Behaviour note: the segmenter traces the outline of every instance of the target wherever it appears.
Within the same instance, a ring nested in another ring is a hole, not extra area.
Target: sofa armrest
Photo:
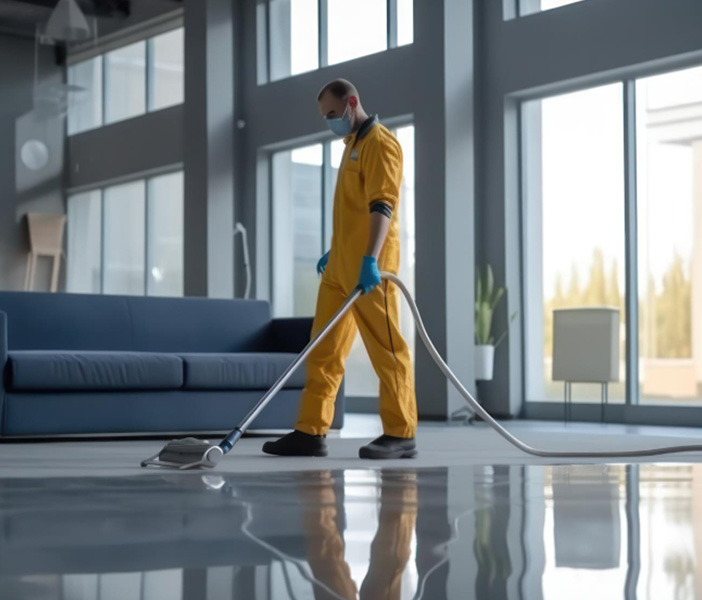
[[[297,353],[301,352],[311,339],[311,333],[313,318],[309,317],[301,317],[297,318],[276,318],[272,319],[270,325],[266,342],[266,350],[274,352],[286,352]]]
[[[310,341],[313,321],[313,317],[300,317],[298,318],[275,318],[271,320],[266,341],[266,351],[273,352],[283,352],[300,353]],[[345,382],[343,378],[335,399],[335,413],[331,427],[338,430],[343,426],[345,409]]]
[[[7,317],[6,313],[0,311],[0,434],[3,428],[2,418],[4,414],[5,388],[5,380],[7,376],[6,369],[8,358],[8,332]]]

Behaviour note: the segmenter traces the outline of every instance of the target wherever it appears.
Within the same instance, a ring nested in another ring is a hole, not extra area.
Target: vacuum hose
[[[535,448],[524,443],[510,433],[490,416],[463,385],[439,354],[428,335],[415,302],[405,285],[396,275],[382,270],[381,277],[390,281],[398,287],[406,299],[413,316],[418,334],[433,360],[466,401],[471,409],[508,442],[523,452],[534,456],[546,458],[577,458],[581,459],[602,458],[635,458],[687,452],[702,452],[702,445],[680,445],[638,450],[623,450],[588,452],[568,451],[552,451]],[[294,372],[311,352],[351,307],[354,302],[362,295],[363,289],[357,285],[334,315],[324,327],[307,345],[245,417],[240,424],[225,437],[218,446],[221,451],[216,460],[229,452]]]
[[[500,435],[511,444],[526,453],[534,456],[548,458],[627,458],[648,457],[667,454],[690,452],[702,452],[702,445],[690,445],[670,446],[639,450],[623,450],[588,452],[566,451],[549,451],[532,447],[524,443],[510,433],[489,415],[462,384],[437,351],[428,335],[416,304],[409,291],[401,280],[394,274],[382,271],[381,277],[390,281],[398,287],[406,299],[413,316],[418,334],[435,363],[467,402],[471,409],[493,428]]]

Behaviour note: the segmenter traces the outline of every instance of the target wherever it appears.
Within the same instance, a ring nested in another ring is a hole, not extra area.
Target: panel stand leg
[[[608,383],[603,381],[601,392],[601,422],[604,423],[605,419],[605,408],[608,403]]]

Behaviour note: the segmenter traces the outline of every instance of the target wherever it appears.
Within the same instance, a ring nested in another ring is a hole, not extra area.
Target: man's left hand
[[[376,257],[370,256],[364,256],[358,283],[364,290],[364,294],[369,292],[381,283],[381,277],[378,269]]]

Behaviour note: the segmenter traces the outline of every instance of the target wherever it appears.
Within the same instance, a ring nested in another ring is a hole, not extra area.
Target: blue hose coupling
[[[243,436],[243,432],[240,428],[236,428],[230,432],[219,445],[223,453],[223,454],[227,454],[231,449],[239,440]]]

